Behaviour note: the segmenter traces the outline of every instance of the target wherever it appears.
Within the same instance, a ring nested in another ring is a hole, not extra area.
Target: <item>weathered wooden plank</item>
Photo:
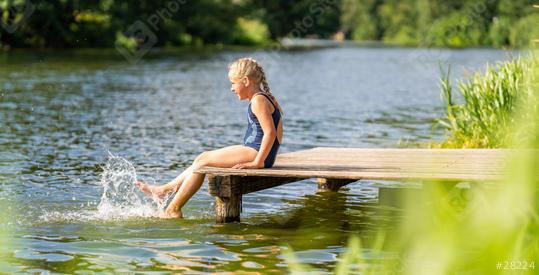
[[[397,151],[401,152],[420,153],[441,153],[446,154],[447,152],[462,153],[476,153],[495,154],[500,152],[515,151],[514,149],[489,149],[467,148],[458,149],[436,148],[354,148],[332,147],[317,147],[301,151],[291,152],[292,153],[315,152],[321,152],[325,153],[330,152],[389,152],[389,153]]]
[[[314,159],[336,159],[338,160],[344,158],[360,159],[360,157],[364,157],[372,159],[397,158],[401,158],[418,157],[426,159],[434,158],[441,159],[450,159],[462,157],[472,157],[478,159],[496,159],[502,157],[507,157],[503,154],[489,155],[457,154],[446,154],[440,155],[432,154],[406,154],[405,152],[392,154],[342,154],[329,152],[326,154],[335,154],[327,157],[323,157],[323,154],[310,154],[298,155],[286,156],[278,157],[278,159],[287,159],[285,158],[294,159],[292,158],[300,159],[308,157]]]
[[[355,155],[359,154],[368,155],[377,155],[381,156],[386,155],[400,154],[413,155],[431,155],[435,156],[452,155],[467,155],[490,156],[495,156],[515,152],[515,150],[509,149],[375,149],[353,148],[317,148],[313,149],[280,154],[284,156],[291,156],[312,155],[314,156],[322,154],[347,155]]]
[[[430,169],[434,170],[439,169],[445,170],[449,169],[462,170],[496,170],[503,169],[505,166],[493,166],[469,164],[455,164],[435,163],[423,165],[416,163],[405,164],[393,163],[375,163],[353,164],[338,164],[340,163],[329,164],[296,163],[293,164],[281,163],[276,164],[272,169],[274,170],[279,169],[296,169],[300,168],[324,170],[324,169],[335,170],[345,170],[354,171],[358,169],[375,170],[385,169],[388,170],[412,170],[414,169],[419,170]]]
[[[330,165],[326,164],[312,163],[305,161],[306,162],[286,163],[280,162],[274,166],[274,168],[283,167],[319,167],[320,169],[324,169],[324,167],[339,167],[343,169],[385,169],[383,168],[392,169],[398,169],[400,170],[404,168],[409,169],[415,168],[419,170],[428,169],[448,169],[471,170],[483,169],[484,170],[495,170],[502,169],[506,166],[502,165],[483,163],[479,164],[473,163],[424,163],[424,164],[413,162],[407,163],[385,162],[370,162],[348,163],[344,164],[336,163]]]
[[[328,152],[320,154],[313,154],[289,155],[285,154],[278,157],[276,163],[285,162],[283,163],[302,161],[329,163],[335,162],[339,163],[360,162],[367,160],[373,162],[441,162],[453,162],[451,161],[472,163],[475,162],[482,163],[503,164],[509,156],[501,153],[489,156],[482,154],[477,155],[471,154],[456,154],[449,152],[440,155],[423,153],[424,154],[411,154],[404,152],[396,152],[389,154],[366,154],[359,152],[355,153],[351,152],[343,153]]]
[[[442,173],[414,172],[387,170],[382,170],[374,171],[367,169],[363,171],[332,170],[302,169],[284,169],[280,168],[262,169],[233,169],[223,168],[205,167],[195,172],[200,173],[221,175],[247,176],[272,177],[285,177],[308,178],[321,178],[344,179],[356,179],[354,180],[365,179],[394,180],[412,179],[423,180],[470,180],[474,181],[491,180],[499,180],[504,175],[501,171],[497,173],[486,173],[482,174],[468,173]]]
[[[437,156],[441,157],[448,156],[459,156],[472,155],[480,157],[494,157],[502,155],[507,155],[515,150],[499,149],[476,149],[472,150],[462,149],[374,149],[329,149],[321,148],[319,149],[314,149],[281,154],[282,157],[295,157],[297,156],[302,157],[306,155],[315,157],[323,155],[327,157],[340,156],[355,156],[359,155],[374,156],[391,156],[396,155],[411,156],[409,155],[415,156],[419,155],[424,156]]]
[[[238,170],[206,167],[196,172],[215,174],[262,177],[290,177],[307,178],[312,177],[334,179],[372,179],[391,180],[408,179],[461,180],[496,180],[502,177],[506,159],[515,150],[497,149],[378,149],[346,148],[315,148],[307,150],[279,155],[273,168],[267,169]]]
[[[285,164],[283,165],[294,164],[322,164],[348,164],[352,165],[374,163],[386,163],[407,165],[420,164],[418,165],[441,164],[449,165],[452,164],[458,165],[473,164],[480,166],[493,166],[502,167],[505,163],[507,156],[502,155],[491,157],[477,156],[469,155],[455,156],[451,155],[447,156],[439,156],[417,155],[417,156],[397,154],[388,156],[373,156],[357,154],[352,156],[340,155],[331,157],[322,155],[320,156],[306,155],[289,157],[291,156],[283,156],[277,158],[276,165]]]
[[[326,162],[332,160],[340,162],[369,160],[370,161],[401,161],[405,160],[410,161],[427,161],[431,160],[442,161],[449,161],[458,160],[471,162],[477,160],[497,163],[505,161],[509,156],[502,154],[493,155],[491,156],[466,154],[462,155],[451,154],[443,155],[415,154],[406,154],[405,152],[385,155],[375,154],[377,155],[359,154],[336,154],[328,152],[328,156],[324,156],[324,154],[314,155],[309,154],[288,156],[284,155],[277,158],[277,161],[319,161]]]
[[[492,156],[462,155],[443,155],[439,156],[433,155],[389,155],[385,156],[379,155],[366,155],[359,154],[355,155],[340,155],[328,157],[313,155],[289,156],[280,156],[276,159],[279,161],[299,161],[303,160],[318,161],[322,161],[327,163],[328,160],[335,160],[339,162],[368,160],[373,161],[390,161],[395,160],[400,161],[404,160],[413,161],[423,161],[427,160],[448,161],[457,160],[468,161],[481,160],[479,161],[502,162],[509,156],[501,155]]]
[[[349,166],[353,167],[358,166],[393,166],[398,165],[399,167],[404,166],[409,166],[416,167],[414,166],[437,167],[452,167],[450,166],[459,167],[459,166],[466,167],[483,167],[485,168],[492,167],[496,168],[505,167],[504,163],[496,161],[485,161],[477,160],[471,161],[457,160],[445,161],[433,159],[420,161],[415,161],[397,160],[382,161],[377,160],[365,161],[343,161],[325,162],[313,160],[291,161],[280,161],[275,163],[275,166],[301,166],[299,165],[316,166]]]

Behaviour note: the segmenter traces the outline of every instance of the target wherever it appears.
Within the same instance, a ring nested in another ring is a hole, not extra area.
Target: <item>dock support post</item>
[[[216,196],[215,203],[216,222],[219,223],[240,222],[240,218],[242,198],[240,181],[240,177],[234,176],[209,176],[209,193]]]
[[[358,180],[340,179],[333,179],[321,178],[317,178],[318,190],[319,191],[338,191],[341,187]]]
[[[216,197],[215,205],[216,217],[216,223],[221,223],[240,222],[241,202],[241,195],[238,196],[233,196],[228,198],[224,197]]]

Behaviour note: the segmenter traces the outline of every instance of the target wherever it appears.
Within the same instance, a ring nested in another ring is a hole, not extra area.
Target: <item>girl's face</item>
[[[235,93],[238,97],[240,101],[246,99],[248,99],[249,91],[249,82],[247,78],[247,77],[240,78],[232,77],[229,73],[229,79],[231,83],[231,91]]]

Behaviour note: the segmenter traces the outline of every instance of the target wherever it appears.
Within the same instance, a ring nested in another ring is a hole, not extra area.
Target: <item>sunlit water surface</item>
[[[240,143],[246,126],[246,102],[240,102],[229,90],[226,65],[239,56],[253,56],[264,64],[272,90],[285,111],[285,136],[281,153],[321,146],[354,147],[388,147],[439,140],[444,133],[432,127],[434,120],[442,116],[444,110],[438,86],[439,62],[451,65],[454,78],[463,76],[494,62],[509,58],[508,52],[486,49],[460,50],[337,48],[306,51],[280,52],[227,52],[160,55],[131,64],[119,57],[68,53],[8,53],[0,56],[0,202],[11,221],[0,234],[12,233],[11,244],[0,247],[0,271],[5,272],[52,272],[61,273],[170,271],[187,273],[237,271],[281,273],[288,269],[281,252],[291,246],[301,261],[323,272],[331,272],[351,233],[360,235],[365,243],[364,256],[369,257],[369,242],[380,229],[393,230],[399,210],[377,204],[378,187],[399,183],[363,181],[351,184],[336,193],[316,193],[316,184],[312,179],[243,196],[242,223],[214,224],[214,199],[208,194],[206,183],[185,207],[183,220],[159,220],[155,215],[165,206],[141,195],[132,184],[137,179],[161,184],[175,177],[202,151]]]

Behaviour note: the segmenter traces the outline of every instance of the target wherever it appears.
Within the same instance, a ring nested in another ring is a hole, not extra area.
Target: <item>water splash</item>
[[[49,211],[42,209],[39,218],[39,222],[52,223],[75,221],[79,222],[84,221],[111,221],[126,220],[136,218],[158,217],[159,213],[163,212],[169,201],[172,197],[172,194],[168,194],[165,198],[161,199],[147,197],[136,187],[137,177],[136,170],[132,163],[122,157],[116,156],[109,152],[109,155],[101,175],[100,185],[104,188],[99,202],[88,203],[88,206],[97,205],[97,209],[85,209],[84,205],[79,206],[83,209],[73,210],[59,210]]]
[[[130,162],[123,158],[109,153],[109,157],[103,170],[100,183],[103,187],[103,191],[99,205],[97,207],[97,216],[102,219],[122,219],[132,217],[155,217],[164,206],[164,202],[145,197],[136,186],[137,178],[136,170]]]

